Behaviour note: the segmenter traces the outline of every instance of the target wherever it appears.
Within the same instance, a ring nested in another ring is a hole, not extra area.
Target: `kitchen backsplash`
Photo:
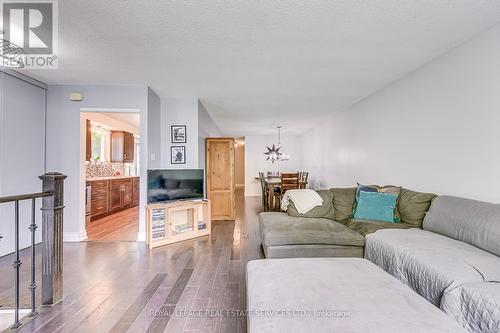
[[[86,178],[99,177],[106,177],[118,175],[132,176],[136,176],[135,166],[131,163],[114,163],[98,161],[94,161],[90,162],[86,162]]]

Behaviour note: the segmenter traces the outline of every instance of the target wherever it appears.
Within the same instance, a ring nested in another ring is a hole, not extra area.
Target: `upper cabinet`
[[[134,137],[131,133],[123,131],[111,131],[111,162],[121,162],[130,163],[134,162]]]
[[[90,161],[92,157],[92,148],[91,141],[92,143],[91,136],[91,124],[90,120],[87,119],[86,122],[86,161]]]

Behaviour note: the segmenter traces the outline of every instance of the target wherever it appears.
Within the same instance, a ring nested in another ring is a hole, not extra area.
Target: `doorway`
[[[239,138],[235,138],[235,191],[244,191],[245,185],[245,140],[244,136]]]
[[[140,117],[139,112],[120,112],[120,110],[107,110],[103,111],[82,112],[82,121],[85,127],[85,134],[81,146],[82,151],[80,155],[85,157],[84,165],[81,169],[82,177],[85,182],[85,228],[87,236],[87,241],[137,241],[139,230],[140,166]]]

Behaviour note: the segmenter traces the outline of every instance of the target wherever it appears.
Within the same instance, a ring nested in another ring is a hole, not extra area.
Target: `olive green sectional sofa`
[[[266,258],[326,257],[364,257],[365,236],[381,229],[398,229],[421,228],[424,217],[436,195],[429,193],[422,193],[402,188],[397,203],[396,212],[402,222],[396,223],[353,219],[353,209],[356,193],[356,188],[333,188],[329,190],[316,191],[323,199],[323,205],[316,207],[305,214],[298,213],[292,202],[286,213],[270,212],[264,212],[259,215],[260,231],[263,248]]]

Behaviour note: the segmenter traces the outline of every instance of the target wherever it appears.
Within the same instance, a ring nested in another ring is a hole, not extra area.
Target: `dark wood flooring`
[[[244,310],[246,302],[245,269],[247,261],[263,257],[258,230],[257,214],[261,211],[260,198],[244,198],[241,191],[237,194],[237,218],[235,222],[214,221],[212,235],[150,250],[141,242],[85,242],[64,244],[64,300],[51,307],[39,308],[40,313],[36,318],[29,320],[17,331],[24,332],[246,332],[246,318],[242,316],[233,316],[237,311],[228,314],[225,310]],[[14,296],[12,258],[8,256],[0,259],[0,303],[4,309],[12,305]],[[29,305],[29,253],[24,250],[22,270],[22,301],[25,307]]]
[[[137,206],[116,213],[91,222],[87,227],[87,240],[90,241],[98,240],[119,241],[136,241],[137,237],[139,222],[139,207]]]

